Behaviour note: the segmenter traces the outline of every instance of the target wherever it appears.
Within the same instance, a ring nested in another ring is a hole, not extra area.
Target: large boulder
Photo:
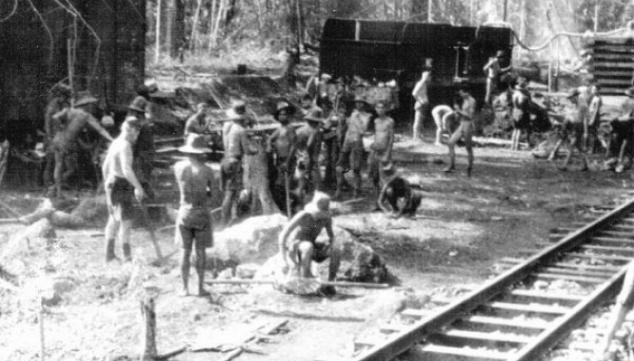
[[[273,214],[248,218],[240,223],[214,234],[214,246],[206,252],[211,259],[217,259],[225,262],[234,261],[241,263],[246,263],[253,262],[260,263],[278,252],[278,237],[283,227],[287,221],[286,217],[279,214]]]

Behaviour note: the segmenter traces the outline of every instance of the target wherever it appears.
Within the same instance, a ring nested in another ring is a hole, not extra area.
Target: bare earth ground
[[[415,219],[390,219],[382,214],[369,212],[371,200],[357,203],[352,213],[336,216],[335,223],[351,231],[379,252],[401,285],[389,290],[340,289],[335,298],[298,297],[280,293],[268,287],[214,286],[211,300],[176,296],[179,283],[177,256],[160,268],[146,266],[154,254],[146,232],[139,228],[133,232],[136,258],[132,264],[103,265],[102,238],[90,236],[102,229],[57,230],[59,241],[48,248],[34,247],[10,263],[22,284],[17,294],[0,287],[0,360],[39,360],[39,340],[36,297],[40,280],[45,277],[61,280],[65,289],[60,304],[45,309],[45,339],[47,360],[106,360],[121,356],[136,357],[140,345],[139,288],[156,294],[159,353],[201,340],[207,343],[248,334],[260,324],[288,318],[287,333],[271,336],[271,343],[256,345],[263,354],[243,353],[236,360],[335,360],[351,356],[353,338],[369,329],[376,328],[382,318],[396,311],[398,294],[411,287],[419,295],[447,294],[464,286],[477,286],[494,274],[493,265],[500,257],[517,255],[518,248],[527,248],[548,237],[549,229],[577,221],[585,207],[611,201],[633,184],[629,173],[618,175],[605,172],[558,172],[550,162],[533,159],[528,152],[512,152],[498,148],[477,148],[474,175],[470,180],[464,177],[464,151],[459,149],[458,172],[447,175],[442,172],[445,148],[401,142],[395,158],[418,163],[398,162],[399,169],[424,190],[423,202]],[[214,352],[181,354],[173,360],[221,360],[226,354]],[[3,194],[2,198],[15,205],[22,204],[25,212],[36,203],[25,200],[25,194]],[[166,254],[175,250],[171,232],[162,232],[159,239]],[[0,248],[13,233],[22,226],[0,225]]]

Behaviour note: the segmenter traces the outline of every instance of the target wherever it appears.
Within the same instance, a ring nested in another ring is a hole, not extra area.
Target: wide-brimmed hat
[[[178,148],[178,151],[182,153],[193,154],[202,154],[214,152],[208,147],[204,136],[199,134],[191,133],[187,137],[184,145]]]
[[[319,108],[314,108],[309,111],[303,118],[307,121],[324,123],[326,120],[323,114],[323,111]]]
[[[81,91],[77,93],[77,95],[76,100],[74,104],[74,107],[78,107],[96,103],[98,102],[98,99],[92,95],[89,91]]]
[[[129,110],[136,111],[141,113],[145,113],[147,108],[148,102],[145,98],[141,96],[136,96],[133,100],[128,107]]]
[[[279,116],[279,114],[282,110],[286,110],[288,114],[293,114],[296,110],[294,106],[289,103],[285,101],[282,101],[277,103],[275,112],[273,114],[275,119],[277,120]]]
[[[629,97],[634,97],[634,87],[630,87],[624,91],[625,95],[627,95]]]
[[[368,103],[365,98],[361,95],[355,95],[354,101],[355,103],[360,102],[365,104],[368,105]]]

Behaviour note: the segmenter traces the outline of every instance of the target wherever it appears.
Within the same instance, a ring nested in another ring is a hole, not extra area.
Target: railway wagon
[[[326,20],[322,30],[320,46],[320,72],[329,74],[335,77],[357,75],[369,80],[374,79],[381,81],[396,79],[399,85],[401,110],[406,112],[412,106],[411,90],[419,78],[426,59],[431,59],[434,70],[431,88],[432,104],[450,103],[456,84],[460,82],[468,85],[476,98],[481,102],[484,97],[486,76],[482,69],[488,60],[498,50],[503,50],[508,55],[500,61],[503,67],[508,66],[512,49],[512,30],[508,28],[483,26],[479,27],[457,26],[446,24],[330,18]]]

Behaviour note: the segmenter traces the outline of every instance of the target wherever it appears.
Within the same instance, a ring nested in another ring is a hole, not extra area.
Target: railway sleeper
[[[467,317],[459,319],[452,323],[452,327],[460,329],[484,332],[499,332],[529,336],[536,336],[547,326],[543,325],[532,325],[535,327],[525,327],[522,321],[501,318],[482,316],[467,316]],[[480,321],[479,318],[483,318]]]
[[[554,306],[546,304],[538,303],[518,303],[495,301],[485,305],[485,307],[490,308],[495,310],[510,311],[518,312],[522,313],[541,314],[548,314],[561,315],[565,314],[571,310],[567,307],[558,306]]]
[[[530,275],[530,277],[542,280],[557,280],[570,281],[579,283],[592,284],[600,284],[605,282],[610,278],[587,277],[572,275],[561,274],[545,273],[538,273]]]
[[[571,258],[585,259],[593,261],[608,261],[614,263],[628,263],[634,258],[628,257],[609,255],[603,255],[583,253],[576,252],[572,252],[564,255],[564,260]]]
[[[532,300],[538,300],[542,303],[551,305],[556,304],[563,304],[563,306],[573,306],[585,298],[582,296],[575,296],[567,294],[539,291],[515,289],[506,293],[504,298],[512,300],[514,302]]]
[[[596,232],[600,235],[602,235],[610,237],[616,237],[634,240],[634,232],[627,232],[608,229],[604,230],[602,230],[598,232]]]
[[[497,332],[485,332],[456,329],[447,329],[440,332],[431,334],[426,339],[427,342],[431,342],[435,344],[442,344],[447,346],[468,347],[485,347],[505,350],[515,349],[530,342],[532,337],[514,334],[508,334]]]
[[[502,352],[492,349],[485,349],[487,350],[470,348],[456,347],[434,344],[426,344],[419,346],[419,350],[426,353],[457,356],[472,359],[495,360],[507,360],[511,357],[512,353],[506,352]]]

